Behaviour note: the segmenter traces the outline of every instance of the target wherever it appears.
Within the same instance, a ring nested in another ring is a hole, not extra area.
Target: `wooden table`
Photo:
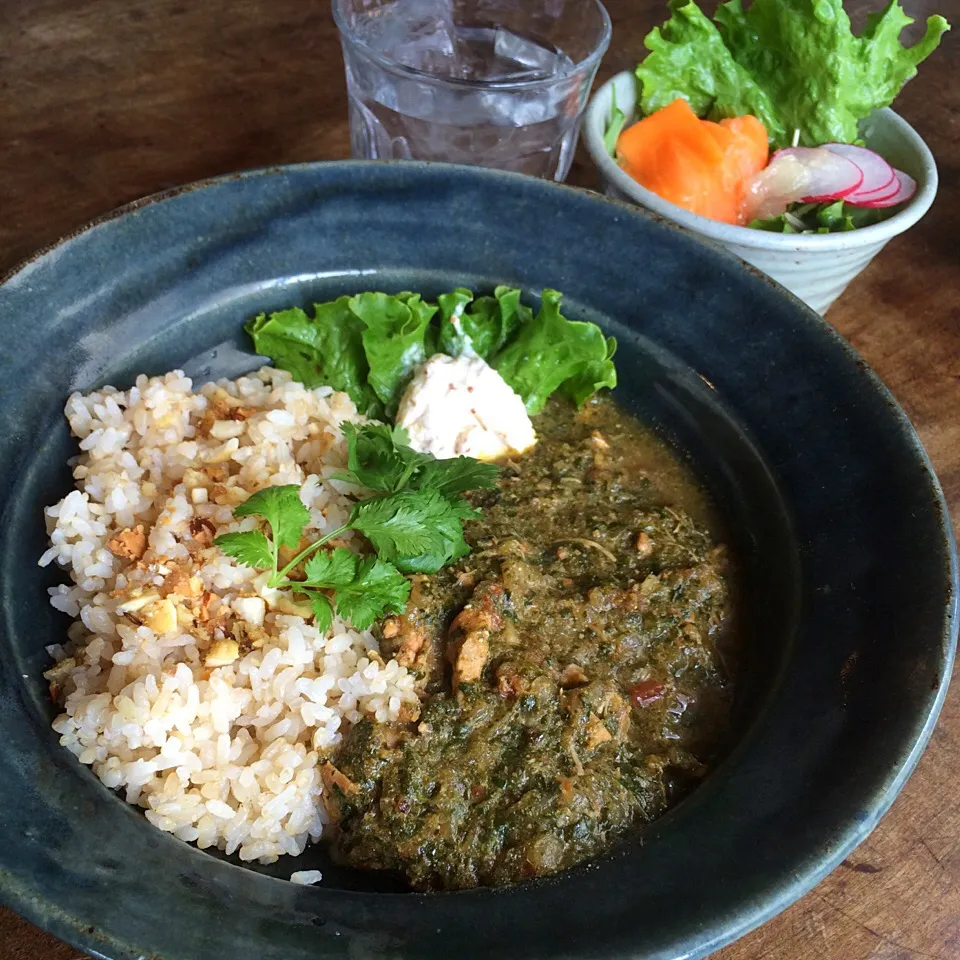
[[[35,250],[103,211],[165,188],[225,172],[271,164],[345,158],[348,154],[346,107],[340,52],[325,0],[0,0],[0,275]],[[941,192],[930,215],[906,236],[894,241],[833,307],[828,319],[850,340],[894,392],[913,420],[939,473],[954,515],[960,516],[960,111],[960,38],[950,36],[905,91],[896,106],[928,142],[940,164]],[[910,958],[960,958],[960,690],[954,686],[921,766],[872,837],[815,890],[770,923],[715,955],[723,960],[906,960]],[[663,0],[606,0],[614,22],[614,42],[599,79],[637,62],[646,31],[664,18]],[[0,907],[0,960],[67,960],[80,954]],[[917,18],[954,9],[956,0],[905,0]],[[570,181],[595,187],[590,163],[581,150]],[[883,1],[847,0],[856,21]]]

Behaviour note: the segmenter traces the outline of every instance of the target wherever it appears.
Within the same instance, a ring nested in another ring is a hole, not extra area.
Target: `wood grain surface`
[[[348,157],[346,106],[340,51],[326,0],[0,0],[0,275],[26,256],[94,216],[136,198],[179,184],[247,167]],[[960,516],[960,46],[960,36],[950,35],[897,102],[897,109],[924,137],[938,159],[942,184],[932,212],[907,235],[894,240],[833,307],[828,318],[886,382],[912,419],[941,478],[954,517]],[[817,888],[777,918],[715,955],[715,960],[910,960],[915,957],[960,960],[960,686],[955,684],[919,768],[875,833]],[[606,0],[614,23],[614,39],[599,80],[638,61],[646,31],[665,17],[663,0]],[[73,960],[81,955],[0,907],[0,960]],[[960,19],[958,0],[903,0],[909,12],[920,20],[936,10]],[[589,162],[581,149],[570,180],[582,186],[597,185]],[[847,0],[855,24],[883,0]]]

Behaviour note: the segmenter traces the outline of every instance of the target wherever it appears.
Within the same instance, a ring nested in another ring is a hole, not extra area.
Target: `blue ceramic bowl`
[[[955,647],[956,557],[941,492],[914,431],[882,385],[842,340],[811,311],[738,261],[669,224],[596,196],[532,179],[475,168],[347,163],[271,169],[200,184],[133,205],[98,222],[17,269],[0,288],[0,328],[6,349],[0,391],[0,586],[0,898],[30,919],[98,957],[179,960],[298,960],[302,958],[667,958],[703,956],[773,915],[810,888],[871,831],[917,763],[944,697]],[[746,647],[736,749],[697,792],[614,854],[556,878],[506,890],[424,895],[378,890],[374,878],[327,865],[322,848],[269,868],[243,867],[158,833],[58,745],[44,683],[45,645],[61,639],[67,623],[47,605],[45,588],[58,576],[35,567],[44,546],[43,508],[70,489],[66,460],[74,451],[61,412],[67,394],[179,366],[204,379],[254,367],[240,324],[257,312],[361,290],[484,288],[503,282],[535,293],[547,286],[565,291],[568,314],[596,321],[620,339],[618,396],[689,458],[720,504],[743,569]],[[322,887],[295,887],[280,877],[318,865],[326,871]]]

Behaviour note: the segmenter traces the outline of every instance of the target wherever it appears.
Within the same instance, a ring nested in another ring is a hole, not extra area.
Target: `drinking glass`
[[[567,175],[577,143],[580,121],[597,68],[612,35],[609,16],[598,0],[332,0],[343,49],[349,105],[352,155],[368,159],[414,159],[483,165],[562,181]]]

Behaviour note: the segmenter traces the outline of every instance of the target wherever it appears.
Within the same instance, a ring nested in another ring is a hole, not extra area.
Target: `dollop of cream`
[[[536,434],[522,400],[493,368],[480,357],[464,355],[454,358],[441,353],[430,358],[415,374],[400,401],[396,423],[408,430],[411,446],[416,450],[443,459],[462,456],[488,461],[522,453],[536,444]]]

